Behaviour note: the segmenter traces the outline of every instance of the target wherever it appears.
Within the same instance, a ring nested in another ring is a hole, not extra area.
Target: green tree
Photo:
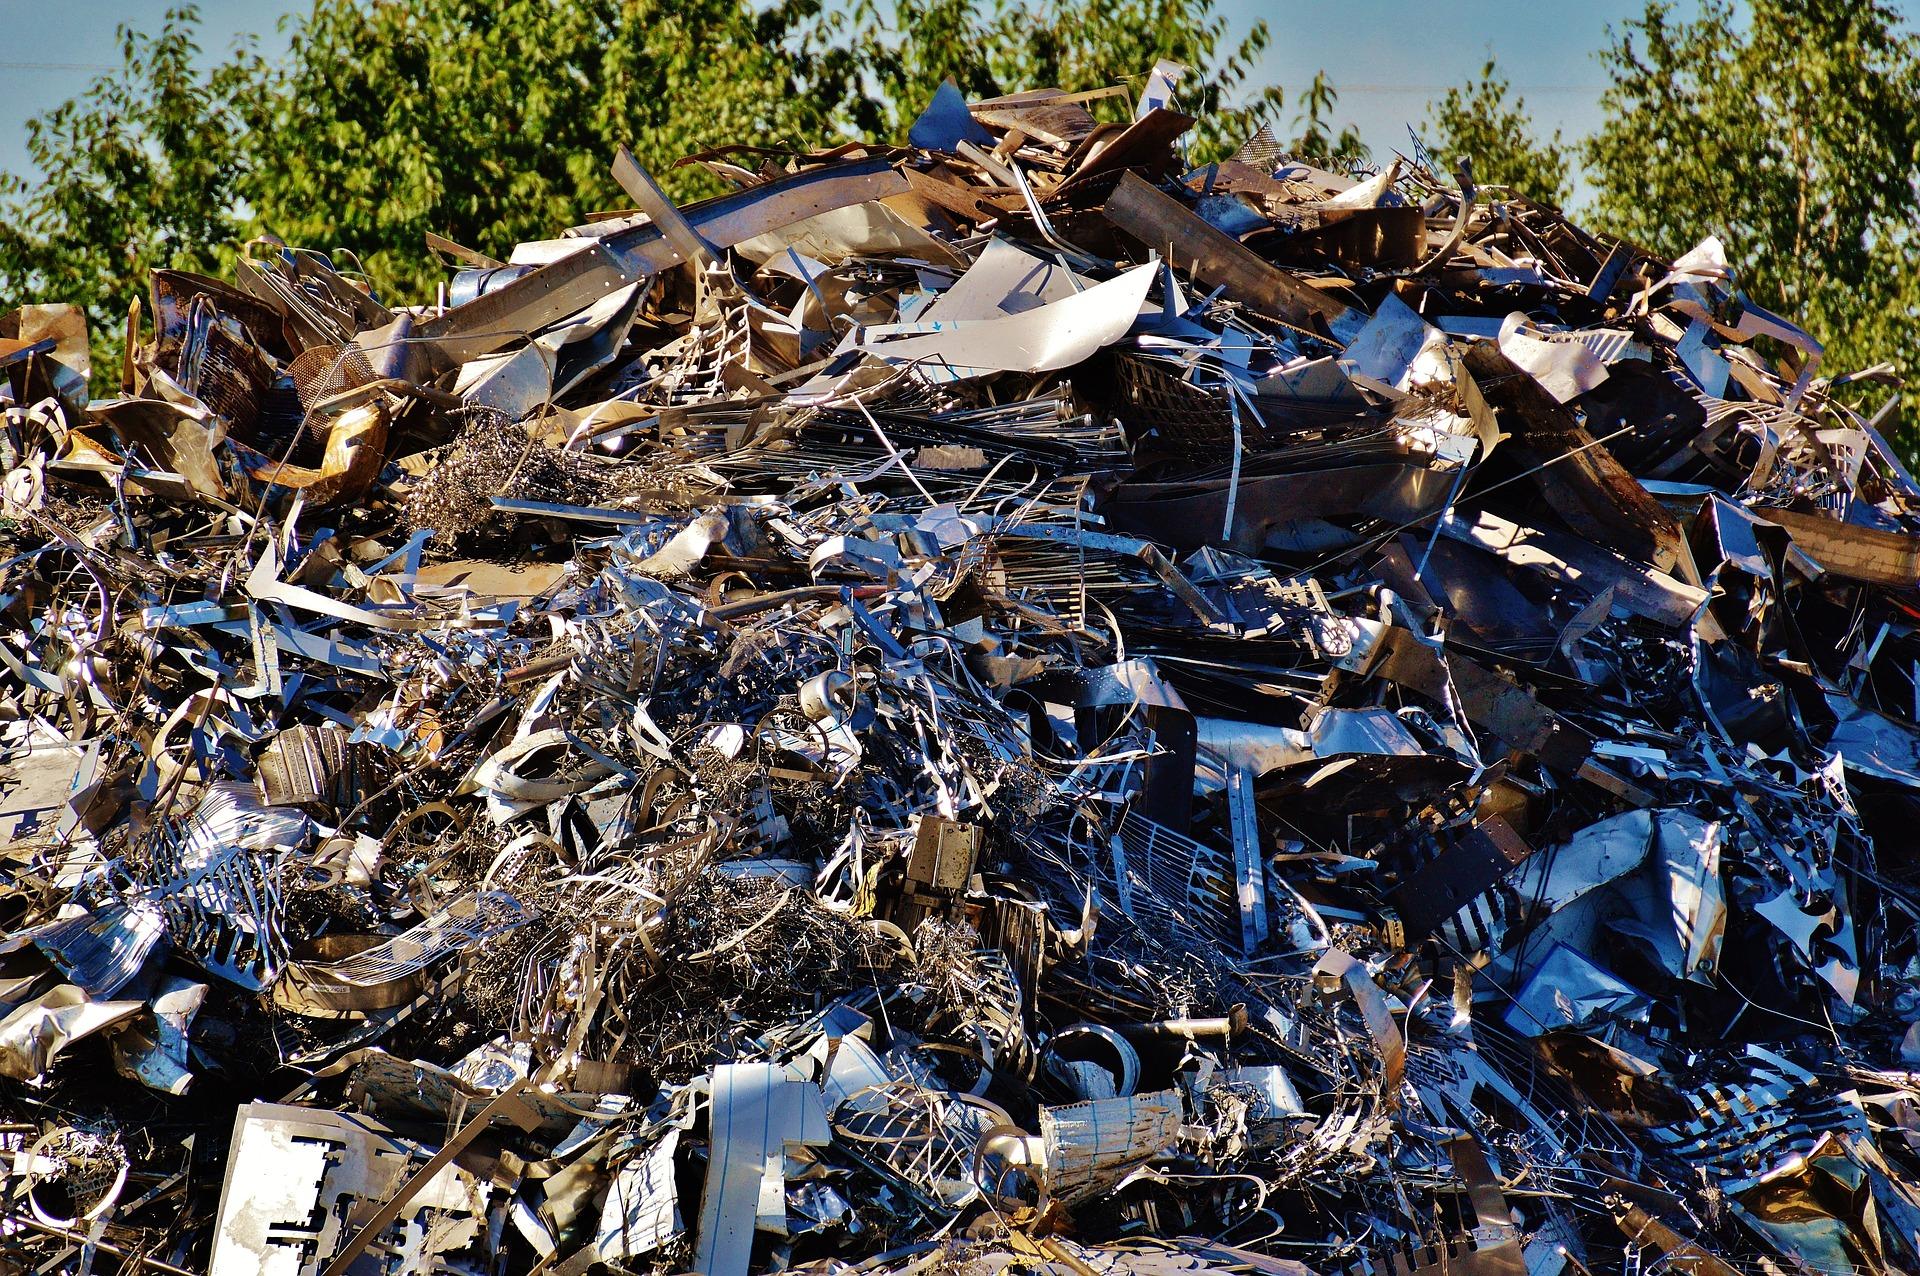
[[[614,146],[627,142],[676,198],[714,193],[715,181],[698,167],[666,171],[681,156],[732,141],[817,143],[831,128],[832,87],[809,83],[807,58],[788,37],[819,10],[810,0],[757,10],[736,0],[410,0],[320,0],[295,27],[286,59],[254,70],[262,86],[247,117],[248,170],[239,185],[259,226],[305,247],[351,247],[381,290],[408,298],[425,295],[443,274],[423,250],[424,232],[435,231],[502,258],[518,241],[545,237],[595,211],[629,203],[608,172]]]
[[[1602,57],[1612,81],[1601,102],[1606,122],[1584,150],[1599,192],[1595,211],[1600,227],[1666,254],[1683,251],[1711,232],[1724,237],[1739,286],[1757,301],[1794,316],[1825,342],[1833,371],[1892,360],[1908,380],[1903,442],[1910,451],[1918,440],[1914,381],[1920,374],[1913,303],[1920,288],[1920,41],[1881,0],[1752,0],[1742,23],[1729,0],[1704,0],[1695,20],[1681,20],[1663,0],[1651,0],[1643,14],[1614,33]]]
[[[1301,158],[1325,165],[1337,165],[1366,158],[1367,150],[1358,133],[1350,124],[1343,126],[1337,136],[1330,131],[1330,120],[1337,106],[1338,93],[1330,79],[1322,69],[1298,97],[1299,113],[1294,120],[1298,133],[1290,149]]]
[[[208,71],[198,67],[197,11],[189,6],[168,10],[157,33],[146,35],[122,25],[117,32],[123,66],[94,80],[83,95],[27,122],[27,147],[38,176],[0,175],[0,295],[9,303],[65,301],[86,308],[97,367],[116,359],[127,308],[154,266],[209,270],[231,255],[237,228],[234,183],[243,159],[234,110],[248,89],[247,73],[237,60]]]
[[[1475,182],[1483,186],[1504,187],[1534,200],[1561,207],[1570,195],[1571,150],[1557,129],[1546,138],[1536,138],[1523,96],[1511,94],[1511,83],[1497,71],[1495,61],[1489,57],[1478,77],[1465,85],[1450,87],[1442,98],[1430,108],[1428,125],[1433,142],[1431,153],[1446,175],[1453,172],[1462,158],[1470,158]]]

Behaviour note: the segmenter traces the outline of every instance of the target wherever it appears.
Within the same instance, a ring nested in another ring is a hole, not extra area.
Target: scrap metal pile
[[[497,261],[439,239],[451,279],[430,305],[376,298],[347,256],[254,242],[229,281],[156,271],[123,368],[91,368],[79,311],[29,305],[0,322],[6,405],[0,633],[0,1270],[137,1273],[1000,1273],[1060,1276],[1910,1272],[1920,1269],[1920,672],[1920,489],[1856,403],[1885,372],[1831,376],[1807,333],[1741,298],[1715,240],[1671,263],[1417,156],[1349,176],[1302,164],[1259,135],[1228,162],[1189,165],[1166,63],[1141,99],[1040,90],[971,105],[943,87],[903,146],[795,154],[739,145],[692,158],[732,191],[678,208],[623,150],[614,171],[634,201]]]

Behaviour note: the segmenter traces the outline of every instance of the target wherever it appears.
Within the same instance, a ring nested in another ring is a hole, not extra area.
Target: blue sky
[[[1406,149],[1406,125],[1423,119],[1429,100],[1474,75],[1491,53],[1525,100],[1542,132],[1559,128],[1571,139],[1591,131],[1599,119],[1598,96],[1604,78],[1593,54],[1605,43],[1607,27],[1641,11],[1641,0],[1287,0],[1217,0],[1235,33],[1265,18],[1274,36],[1260,66],[1260,76],[1296,95],[1319,69],[1326,68],[1340,92],[1339,123],[1352,122],[1376,150]],[[82,0],[83,19],[61,23],[56,39],[35,40],[31,34],[47,25],[48,0],[0,0],[5,29],[15,34],[0,57],[0,169],[26,171],[25,119],[83,90],[90,78],[117,61],[114,24],[156,27],[171,0]],[[306,0],[201,0],[204,48],[222,53],[242,31],[259,32],[265,50],[285,48],[274,26],[282,14],[307,8]],[[1920,0],[1895,0],[1912,22],[1920,22]],[[1694,10],[1694,0],[1679,0],[1683,13]]]

